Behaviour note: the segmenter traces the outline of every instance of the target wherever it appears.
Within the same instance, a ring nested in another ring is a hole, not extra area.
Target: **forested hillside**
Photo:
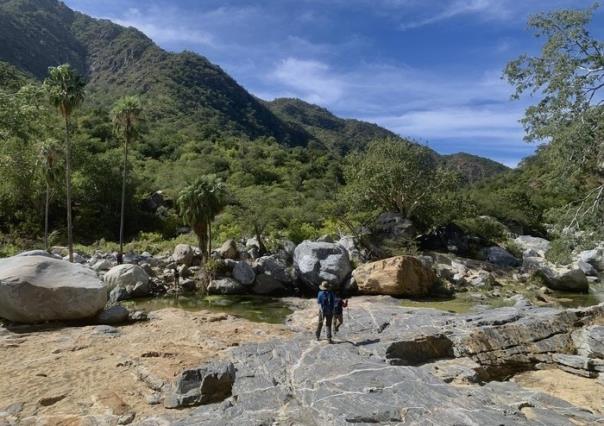
[[[294,241],[367,225],[383,210],[398,210],[417,222],[423,232],[450,221],[473,225],[472,217],[487,214],[508,224],[545,233],[544,222],[554,221],[563,206],[576,200],[575,193],[593,186],[593,172],[576,173],[568,179],[556,176],[563,143],[554,143],[526,161],[515,171],[493,161],[466,154],[440,155],[370,123],[337,117],[323,108],[295,99],[258,100],[209,60],[193,52],[165,52],[139,31],[75,12],[56,0],[1,0],[0,9],[0,136],[1,140],[0,231],[12,241],[24,238],[38,241],[43,233],[44,198],[48,191],[50,226],[59,242],[64,238],[65,195],[61,179],[50,182],[40,159],[40,150],[49,144],[58,147],[57,163],[62,171],[63,123],[41,82],[48,77],[48,67],[68,63],[86,82],[83,103],[75,110],[70,129],[73,139],[73,203],[76,240],[84,242],[118,238],[123,141],[116,132],[112,108],[124,94],[140,98],[142,114],[140,128],[131,146],[128,161],[126,233],[129,239],[144,231],[172,238],[183,222],[172,201],[159,208],[150,208],[146,198],[158,189],[174,201],[181,190],[200,176],[215,175],[227,184],[230,196],[226,210],[217,218],[216,239],[253,234],[284,234]],[[381,191],[393,183],[392,192]],[[368,170],[377,170],[371,175],[362,175]]]

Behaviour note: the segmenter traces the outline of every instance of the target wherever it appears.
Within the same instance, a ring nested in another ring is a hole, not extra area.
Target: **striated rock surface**
[[[417,258],[410,256],[399,256],[382,260],[362,265],[353,272],[353,276],[356,282],[359,292],[363,294],[370,294],[400,296],[423,296],[429,294],[437,278],[431,268],[425,265]]]
[[[92,317],[102,310],[107,301],[107,291],[103,284],[92,270],[81,265],[75,264],[45,256],[17,256],[0,260],[0,317],[16,322],[33,323],[54,320],[71,320]]]
[[[604,304],[586,309],[564,310],[526,306],[503,308],[466,315],[457,315],[435,310],[401,308],[396,300],[389,298],[354,298],[350,314],[333,345],[314,341],[309,334],[302,333],[291,339],[242,346],[233,349],[230,356],[237,373],[231,390],[232,396],[221,403],[199,407],[175,424],[184,425],[300,424],[307,425],[391,424],[422,425],[472,425],[595,424],[604,420],[601,416],[544,393],[523,388],[514,383],[496,381],[514,371],[545,365],[573,364],[576,369],[597,365],[596,359],[585,363],[571,354],[575,349],[570,334],[604,318]],[[291,327],[309,331],[313,321],[310,308],[294,313]],[[492,380],[483,386],[470,385],[485,380]],[[471,384],[465,387],[455,387],[451,382]]]

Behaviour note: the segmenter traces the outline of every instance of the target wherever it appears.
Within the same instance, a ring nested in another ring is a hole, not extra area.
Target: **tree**
[[[539,141],[549,142],[546,153],[557,176],[552,176],[564,185],[570,180],[575,180],[584,192],[581,198],[567,205],[565,226],[575,229],[597,217],[604,226],[604,107],[602,97],[604,86],[604,44],[590,34],[588,27],[597,4],[587,10],[565,10],[535,15],[530,19],[529,26],[534,30],[537,37],[544,37],[545,41],[539,56],[523,55],[509,63],[503,73],[516,90],[514,98],[518,98],[526,92],[542,97],[538,103],[528,108],[522,121],[526,131],[526,140],[530,142]]]
[[[67,227],[69,261],[73,263],[73,235],[71,201],[71,166],[70,162],[71,154],[70,127],[71,122],[71,117],[75,109],[80,106],[84,98],[84,90],[85,84],[81,77],[73,70],[69,64],[64,64],[57,67],[49,67],[49,77],[44,81],[44,85],[47,89],[50,101],[53,106],[57,108],[64,121],[65,139],[65,169],[66,191]]]
[[[44,236],[44,245],[46,250],[49,250],[48,236],[49,230],[49,207],[52,187],[58,182],[60,170],[59,166],[60,156],[56,141],[52,139],[48,139],[41,145],[39,157],[46,187],[45,190]]]
[[[227,193],[225,184],[220,178],[215,175],[206,175],[200,177],[192,184],[186,187],[181,191],[177,200],[177,207],[184,221],[189,224],[197,236],[204,263],[208,259],[211,248],[211,223],[219,213],[223,210],[226,205],[227,199]]]
[[[386,139],[372,142],[368,147],[366,153],[358,153],[348,156],[344,171],[346,184],[344,196],[351,211],[372,211],[376,214],[386,211],[396,212],[407,218],[422,221],[429,225],[431,218],[416,214],[421,211],[427,214],[427,207],[434,207],[442,193],[455,189],[457,178],[455,174],[440,167],[434,154],[423,147],[398,139]]]
[[[121,203],[120,226],[119,236],[120,242],[119,255],[123,255],[124,227],[125,205],[127,174],[127,161],[129,145],[139,137],[140,125],[142,118],[142,106],[140,101],[137,97],[127,96],[117,102],[111,112],[113,126],[115,134],[123,140],[123,166]]]

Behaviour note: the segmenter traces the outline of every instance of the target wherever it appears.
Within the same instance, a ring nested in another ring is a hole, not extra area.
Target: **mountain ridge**
[[[41,80],[46,75],[48,67],[68,62],[88,79],[89,101],[95,107],[107,107],[123,94],[136,94],[152,101],[146,111],[150,123],[149,142],[144,154],[152,158],[169,157],[185,140],[230,135],[243,136],[251,140],[261,137],[274,137],[279,143],[289,146],[307,146],[312,143],[325,148],[338,157],[356,149],[362,149],[372,140],[386,138],[403,138],[375,124],[353,119],[345,119],[338,117],[323,107],[307,103],[299,99],[283,98],[266,101],[252,95],[221,68],[203,56],[189,51],[175,53],[164,50],[143,33],[135,28],[121,26],[106,19],[96,19],[71,9],[58,0],[0,0],[0,59]],[[469,181],[475,181],[475,176],[488,177],[508,168],[483,166],[493,161],[469,154],[464,163],[471,172],[461,171]],[[166,134],[165,123],[177,124],[178,134]],[[449,157],[434,153],[446,164]]]

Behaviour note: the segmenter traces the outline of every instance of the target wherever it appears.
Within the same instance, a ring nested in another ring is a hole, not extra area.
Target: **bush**
[[[507,236],[508,232],[507,228],[501,223],[492,217],[486,216],[480,216],[482,217],[468,218],[459,220],[454,222],[459,226],[467,233],[481,238],[494,243],[504,240]]]
[[[574,243],[571,239],[562,237],[558,239],[551,241],[550,247],[545,256],[547,260],[554,263],[566,265],[572,263],[572,252],[574,248]]]

